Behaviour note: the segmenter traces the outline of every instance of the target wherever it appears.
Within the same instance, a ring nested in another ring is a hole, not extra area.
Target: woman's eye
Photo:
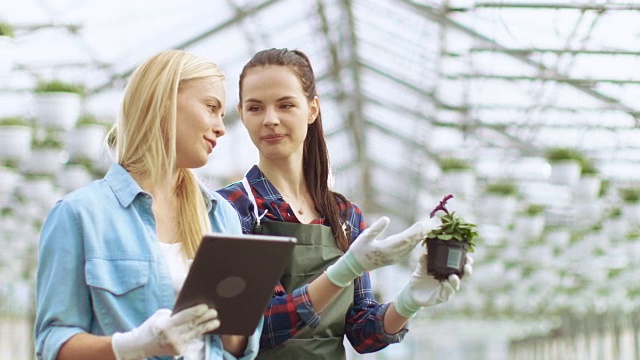
[[[206,106],[211,110],[209,111],[213,111],[211,112],[215,111],[217,108],[217,106],[213,104],[210,104]]]
[[[247,106],[247,111],[252,112],[259,111],[259,107],[257,106],[249,106],[248,108]]]
[[[288,109],[293,108],[295,106],[292,104],[284,104],[280,106],[283,107],[281,108]]]

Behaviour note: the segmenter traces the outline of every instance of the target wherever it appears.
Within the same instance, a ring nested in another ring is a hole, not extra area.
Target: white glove
[[[415,247],[426,235],[430,231],[429,220],[416,223],[402,232],[383,239],[376,239],[387,227],[390,221],[388,217],[382,217],[362,233],[351,245],[348,251],[326,270],[327,276],[332,283],[340,287],[346,287],[356,278],[362,275],[365,271],[369,271],[395,263],[407,257]]]
[[[172,316],[170,309],[161,309],[157,311],[140,326],[128,332],[122,333],[115,333],[112,338],[112,348],[117,360],[137,360],[155,356],[179,355],[186,350],[192,340],[200,338],[203,334],[216,329],[220,326],[217,311],[213,309],[209,309],[207,305],[201,304],[184,310]]]
[[[415,269],[409,281],[397,296],[394,301],[394,305],[397,312],[402,316],[406,318],[411,318],[423,307],[436,305],[447,301],[460,288],[461,279],[455,274],[450,275],[446,281],[440,282],[427,273],[427,254],[425,253],[419,258]],[[466,263],[463,268],[463,279],[470,277],[473,270],[472,266],[473,260],[468,254],[466,257]]]

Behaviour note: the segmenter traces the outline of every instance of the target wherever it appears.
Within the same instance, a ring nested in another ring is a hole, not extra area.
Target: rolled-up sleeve
[[[78,223],[70,207],[64,202],[60,200],[53,208],[46,219],[41,232],[39,244],[39,258],[36,282],[36,317],[35,326],[36,352],[38,359],[55,360],[61,348],[72,336],[89,330],[91,318],[91,308],[89,292],[84,279],[82,234]]]

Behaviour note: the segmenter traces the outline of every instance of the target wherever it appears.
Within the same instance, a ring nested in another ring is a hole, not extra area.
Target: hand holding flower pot
[[[439,281],[445,281],[452,273],[461,278],[464,274],[464,267],[467,259],[466,254],[474,251],[475,244],[475,240],[478,236],[475,224],[469,223],[453,212],[450,213],[446,208],[446,202],[454,196],[448,194],[431,213],[429,217],[433,217],[439,211],[446,212],[441,218],[441,225],[436,228],[431,230],[424,239],[422,244],[427,246],[428,261],[427,272]]]

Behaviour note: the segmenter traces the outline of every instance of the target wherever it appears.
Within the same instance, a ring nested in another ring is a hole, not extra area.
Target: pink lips
[[[283,139],[286,136],[282,134],[269,134],[262,137],[262,139],[263,141],[271,143],[276,143]]]
[[[209,153],[211,153],[213,149],[214,149],[216,145],[216,141],[212,139],[206,138],[205,137],[205,141],[210,145]]]

